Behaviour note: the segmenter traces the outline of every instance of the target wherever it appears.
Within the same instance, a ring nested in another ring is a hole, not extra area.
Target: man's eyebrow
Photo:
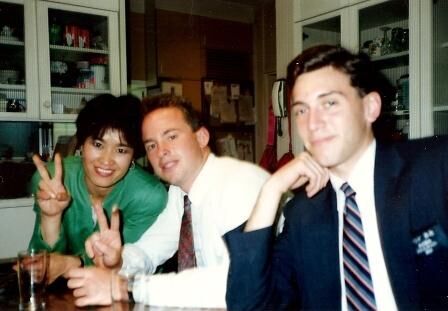
[[[345,96],[344,92],[333,90],[331,91],[327,91],[329,92],[322,93],[317,96],[319,98],[321,98],[335,94],[342,95],[340,96]],[[294,101],[296,102],[292,102],[291,107],[298,105],[305,105],[306,103],[302,101]]]
[[[318,97],[319,98],[325,97],[331,95],[336,94],[340,95],[345,96],[343,92],[335,90],[331,90],[333,91],[329,91],[325,93],[320,94]]]
[[[172,132],[175,132],[179,130],[176,128],[170,128],[166,130],[162,133],[162,136],[164,136]],[[149,139],[144,139],[143,142],[145,144],[149,142],[152,142],[156,140],[152,138],[147,138]]]
[[[298,105],[305,105],[305,103],[301,101],[295,101],[291,103],[291,108]]]

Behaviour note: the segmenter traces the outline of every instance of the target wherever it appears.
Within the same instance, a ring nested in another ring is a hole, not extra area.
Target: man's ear
[[[209,142],[210,136],[209,132],[205,127],[201,127],[195,132],[196,138],[201,148],[203,148],[207,147]]]
[[[363,103],[365,107],[364,111],[366,120],[372,123],[380,116],[382,103],[380,94],[377,92],[371,92],[369,93],[363,97]]]

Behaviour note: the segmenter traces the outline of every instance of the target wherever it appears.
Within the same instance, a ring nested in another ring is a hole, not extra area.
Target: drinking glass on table
[[[45,310],[45,299],[46,277],[48,262],[48,255],[46,251],[36,250],[26,250],[18,252],[17,263],[17,269],[19,293],[19,306],[20,310]]]

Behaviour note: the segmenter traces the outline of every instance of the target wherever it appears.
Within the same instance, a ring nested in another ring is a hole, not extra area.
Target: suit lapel
[[[307,209],[300,215],[301,219],[300,232],[300,246],[299,255],[306,270],[301,273],[302,280],[301,284],[304,292],[304,299],[310,302],[309,306],[318,307],[317,309],[333,308],[340,305],[340,283],[339,262],[338,239],[338,220],[335,194],[330,183],[318,194],[313,198],[307,206],[299,206]]]
[[[411,178],[409,171],[405,167],[405,162],[394,148],[389,148],[378,144],[376,152],[374,181],[376,210],[377,216],[378,228],[387,270],[396,302],[399,309],[406,309],[410,306],[415,306],[415,301],[418,301],[418,295],[416,281],[417,277],[415,271],[415,256],[412,244],[410,217],[410,198],[409,193]]]

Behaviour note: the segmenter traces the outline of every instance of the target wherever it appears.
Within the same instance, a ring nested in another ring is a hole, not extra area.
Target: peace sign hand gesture
[[[64,209],[69,205],[70,197],[63,183],[63,177],[62,161],[60,155],[56,154],[54,159],[55,169],[55,175],[51,178],[49,173],[43,162],[38,155],[34,155],[32,159],[41,177],[36,195],[37,200],[43,216],[52,217],[61,216]]]
[[[89,257],[92,258],[96,266],[100,267],[115,268],[120,268],[121,264],[121,252],[122,244],[119,229],[120,223],[118,206],[113,207],[111,218],[111,225],[109,226],[105,215],[101,205],[97,204],[94,208],[97,218],[100,231],[95,233],[88,238],[85,243],[86,252]]]

